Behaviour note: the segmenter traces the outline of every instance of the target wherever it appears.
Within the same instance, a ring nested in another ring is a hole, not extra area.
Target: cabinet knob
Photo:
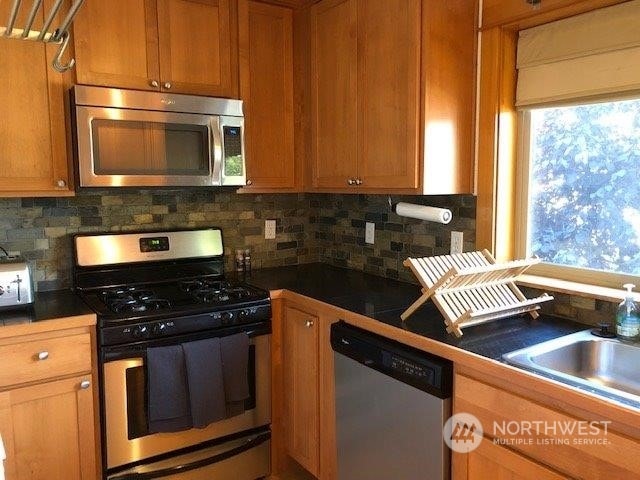
[[[164,86],[164,88],[168,90],[169,88],[170,90],[172,86],[171,82],[165,82],[163,86]]]
[[[62,188],[67,187],[67,182],[63,179],[58,179],[56,183],[57,187],[58,187]]]
[[[309,328],[313,326],[314,324],[315,323],[311,320],[307,320],[305,325],[306,325],[307,328]]]
[[[350,179],[347,180],[348,185],[353,185],[357,182],[355,180],[350,178]]]
[[[363,183],[363,181],[359,178],[355,180],[355,184],[358,185],[362,185]]]
[[[47,351],[41,351],[43,352],[39,352],[37,355],[38,360],[41,361],[48,359],[49,355],[49,352]]]
[[[156,80],[150,80],[149,83],[150,86],[154,88],[158,88],[159,86],[159,82]]]
[[[91,384],[89,380],[83,380],[80,384],[80,388],[83,389],[87,389],[89,388]]]
[[[252,185],[252,181],[251,180],[247,180],[246,183],[247,187],[248,186]]]

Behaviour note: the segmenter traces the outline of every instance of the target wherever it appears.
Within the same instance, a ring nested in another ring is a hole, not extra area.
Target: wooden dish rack
[[[534,318],[538,317],[539,304],[552,300],[552,296],[545,294],[537,298],[527,299],[515,284],[515,280],[532,265],[540,262],[539,258],[498,263],[487,250],[457,254],[405,259],[404,265],[410,268],[423,286],[421,295],[401,316],[403,322],[424,303],[431,298],[444,317],[447,331],[461,337],[463,328],[493,320],[527,312]]]

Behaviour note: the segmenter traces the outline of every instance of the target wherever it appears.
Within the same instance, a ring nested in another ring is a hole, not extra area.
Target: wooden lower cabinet
[[[560,480],[570,478],[561,475],[523,456],[504,447],[495,444],[489,439],[485,438],[476,449],[468,453],[453,453],[454,474],[452,480],[486,480],[490,479],[511,480]]]
[[[285,309],[284,328],[284,359],[285,399],[286,445],[288,454],[311,473],[319,476],[319,426],[318,357],[318,317],[288,305]]]
[[[0,340],[3,355],[2,363],[19,366],[24,374],[11,377],[3,376],[0,386],[0,430],[7,457],[4,463],[7,480],[95,480],[98,476],[98,451],[94,376],[92,372],[92,350],[87,329],[76,329],[67,331],[44,333]],[[53,372],[47,379],[37,373],[44,371]],[[67,349],[58,348],[66,343]]]
[[[535,391],[511,391],[508,383],[497,385],[485,377],[477,378],[459,370],[454,379],[454,413],[466,413],[474,415],[480,422],[485,436],[478,448],[468,453],[454,453],[452,461],[452,480],[517,479],[546,479],[553,480],[567,478],[590,479],[622,479],[640,478],[640,459],[637,454],[640,449],[640,441],[617,432],[607,419],[605,410],[598,414],[590,414],[578,405],[571,405],[571,411],[564,411],[546,403],[546,398],[542,397]],[[494,443],[497,437],[503,445]]]
[[[94,479],[96,474],[93,395],[91,386],[93,382],[91,374],[68,379],[43,383],[38,385],[15,389],[0,393],[0,431],[6,448],[7,458],[5,465],[7,480],[82,479]]]
[[[330,308],[324,309],[312,308],[296,302],[285,301],[281,310],[277,307],[273,310],[281,312],[279,319],[273,318],[278,324],[274,329],[274,343],[280,345],[281,349],[275,347],[274,352],[281,351],[281,358],[274,359],[274,363],[282,367],[282,383],[274,382],[274,388],[282,388],[282,416],[275,412],[273,430],[278,430],[278,418],[282,418],[283,441],[281,447],[274,440],[274,450],[280,449],[318,479],[331,480],[337,478],[337,457],[335,435],[335,396],[333,370],[333,352],[330,345],[330,328],[332,323],[338,320],[338,316],[332,313]],[[274,473],[281,473],[276,459]],[[274,408],[278,408],[278,399],[274,400]],[[278,378],[279,373],[275,372],[274,378]]]

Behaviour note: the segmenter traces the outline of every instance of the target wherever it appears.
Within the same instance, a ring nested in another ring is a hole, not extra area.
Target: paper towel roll
[[[452,212],[448,209],[412,204],[403,202],[399,202],[395,206],[394,210],[397,215],[406,217],[447,224],[452,220]]]

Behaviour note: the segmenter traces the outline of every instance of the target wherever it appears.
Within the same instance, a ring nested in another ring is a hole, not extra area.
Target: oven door
[[[223,155],[221,117],[213,115],[194,114],[101,107],[77,106],[75,110],[79,187],[120,187],[169,186],[205,186],[220,185]]]
[[[103,372],[102,393],[104,432],[103,436],[106,452],[106,466],[108,471],[160,455],[169,454],[178,450],[243,432],[270,424],[270,334],[256,330],[247,332],[250,337],[248,378],[250,389],[250,397],[245,403],[244,413],[212,424],[202,429],[195,428],[175,433],[149,433],[147,427],[147,408],[145,354],[147,347],[182,343],[214,336],[236,333],[236,329],[222,333],[189,335],[131,346],[103,348]]]

